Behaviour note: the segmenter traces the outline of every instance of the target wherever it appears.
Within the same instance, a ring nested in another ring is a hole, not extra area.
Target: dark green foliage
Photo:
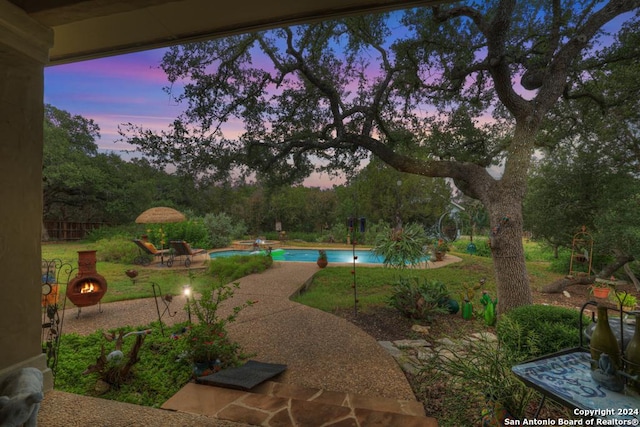
[[[559,351],[563,349],[578,346],[580,341],[579,321],[580,315],[577,310],[554,306],[536,305],[530,305],[517,308],[512,310],[500,318],[497,327],[498,336],[504,344],[512,350],[521,349],[523,359],[531,358]],[[587,325],[589,320],[585,318],[583,324]],[[536,345],[530,345],[533,341]]]
[[[157,322],[135,330],[151,328],[153,332],[146,337],[139,354],[140,360],[135,366],[129,379],[121,384],[118,390],[113,389],[99,396],[103,398],[142,405],[158,407],[177,392],[191,377],[191,367],[179,359],[180,349],[176,342],[169,335],[162,337]],[[103,344],[107,353],[113,350],[113,344],[105,341],[101,330],[87,336],[80,336],[76,334],[65,334],[61,336],[60,354],[55,381],[55,389],[72,393],[86,395],[97,395],[95,388],[98,373],[83,375],[83,373],[90,365],[95,363]],[[135,337],[126,337],[122,351],[126,354],[135,341]],[[177,331],[184,325],[175,326]],[[134,329],[122,328],[127,332]]]
[[[209,263],[208,272],[215,276],[228,281],[232,281],[250,274],[258,273],[267,270],[273,263],[271,256],[259,255],[236,255],[238,256],[224,257],[217,258]]]
[[[416,277],[412,278],[400,277],[393,288],[393,292],[389,300],[389,304],[400,311],[406,316],[410,318],[419,320],[430,321],[432,316],[437,313],[447,313],[449,309],[448,301],[449,297],[449,293],[444,283],[437,280],[420,279]]]

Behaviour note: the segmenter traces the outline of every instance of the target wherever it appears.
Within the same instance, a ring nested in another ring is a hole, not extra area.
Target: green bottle
[[[625,372],[632,376],[640,376],[640,312],[635,314],[636,319],[635,330],[633,337],[627,346],[625,352],[626,365]],[[638,381],[628,380],[628,386],[640,394],[640,379],[636,380]]]
[[[595,370],[601,354],[605,353],[608,354],[616,370],[621,368],[621,362],[620,351],[617,340],[614,335],[609,324],[608,317],[608,309],[604,306],[597,306],[597,321],[596,326],[592,334],[590,342],[590,347],[592,362],[591,370]]]
[[[467,320],[471,320],[473,317],[473,306],[472,304],[469,300],[465,299],[462,306],[462,315],[463,319]]]

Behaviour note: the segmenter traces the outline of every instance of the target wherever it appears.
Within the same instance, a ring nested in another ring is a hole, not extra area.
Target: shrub
[[[484,405],[493,406],[498,403],[519,420],[523,417],[534,392],[521,382],[511,371],[511,367],[519,362],[520,349],[516,348],[511,351],[485,333],[478,339],[464,343],[464,347],[446,346],[431,359],[422,364],[418,380],[427,383],[437,381],[445,383],[447,392],[456,396],[453,411],[462,411],[468,408],[480,408]],[[480,425],[480,409],[476,412],[468,410],[457,419],[455,425]],[[465,405],[459,405],[462,400]]]
[[[211,239],[208,230],[202,220],[194,219],[196,220],[189,220],[178,223],[171,223],[155,225],[150,226],[148,234],[151,241],[155,243],[159,240],[162,246],[166,248],[171,240],[184,240],[190,243],[191,247],[204,248],[212,248]],[[160,238],[155,237],[160,234]]]
[[[523,358],[531,358],[556,352],[566,348],[579,346],[580,338],[579,322],[580,316],[578,311],[562,307],[539,305],[531,305],[516,308],[503,315],[498,322],[497,331],[499,337],[510,350],[521,348],[523,352]],[[538,342],[536,346],[529,345],[533,341]],[[588,324],[588,319],[584,318],[583,324]]]
[[[424,260],[426,255],[425,249],[430,241],[423,228],[418,224],[410,224],[400,229],[388,229],[377,236],[374,248],[372,250],[378,255],[384,258],[384,264],[388,267],[404,268],[408,265],[414,266]]]
[[[242,221],[235,221],[228,215],[224,213],[217,214],[219,215],[207,214],[203,220],[203,224],[208,232],[210,244],[212,248],[221,248],[229,246],[234,238],[239,238],[246,233],[246,227]]]
[[[271,256],[257,255],[236,255],[238,256],[224,257],[217,258],[209,263],[208,272],[212,275],[226,281],[232,281],[250,274],[257,273],[264,271],[272,266],[273,262]]]
[[[138,224],[125,224],[127,225],[109,226],[104,226],[90,231],[87,235],[85,240],[92,242],[98,242],[99,240],[115,238],[127,238],[131,239],[140,236],[143,232],[143,227]]]
[[[432,280],[416,278],[409,279],[401,276],[398,281],[393,287],[393,293],[389,299],[389,304],[393,307],[397,309],[409,318],[430,321],[433,315],[439,313],[448,313],[448,308],[446,305],[449,299],[449,294],[444,283],[436,280]]]
[[[188,299],[188,306],[190,311],[198,320],[197,324],[193,325],[184,340],[180,341],[185,347],[185,355],[191,363],[212,363],[211,369],[217,370],[228,367],[238,366],[247,356],[241,352],[241,347],[237,343],[230,340],[227,331],[228,324],[236,320],[238,314],[245,308],[254,304],[251,300],[234,307],[231,313],[222,317],[218,311],[223,302],[233,297],[235,290],[239,288],[239,283],[227,284],[220,282],[203,290],[199,298]]]
[[[129,264],[134,264],[134,259],[140,255],[138,248],[132,241],[132,239],[121,236],[113,236],[109,238],[100,240],[96,243],[99,259],[102,261]]]

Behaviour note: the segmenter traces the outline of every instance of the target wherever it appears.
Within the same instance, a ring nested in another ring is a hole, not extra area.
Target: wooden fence
[[[44,221],[44,226],[46,230],[46,234],[43,238],[50,240],[80,240],[86,237],[89,232],[106,224],[99,222],[77,222],[55,221]]]

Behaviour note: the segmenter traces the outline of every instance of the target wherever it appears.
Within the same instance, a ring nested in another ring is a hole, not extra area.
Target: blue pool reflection
[[[274,249],[272,252],[272,258],[276,261],[299,262],[316,262],[318,255],[318,250],[314,249]],[[353,263],[354,257],[354,250],[325,249],[329,263]],[[370,250],[355,250],[356,263],[379,264],[383,264],[384,259],[378,256]],[[234,250],[218,251],[210,253],[211,258],[226,257],[237,255],[246,255],[251,253],[250,251]]]

